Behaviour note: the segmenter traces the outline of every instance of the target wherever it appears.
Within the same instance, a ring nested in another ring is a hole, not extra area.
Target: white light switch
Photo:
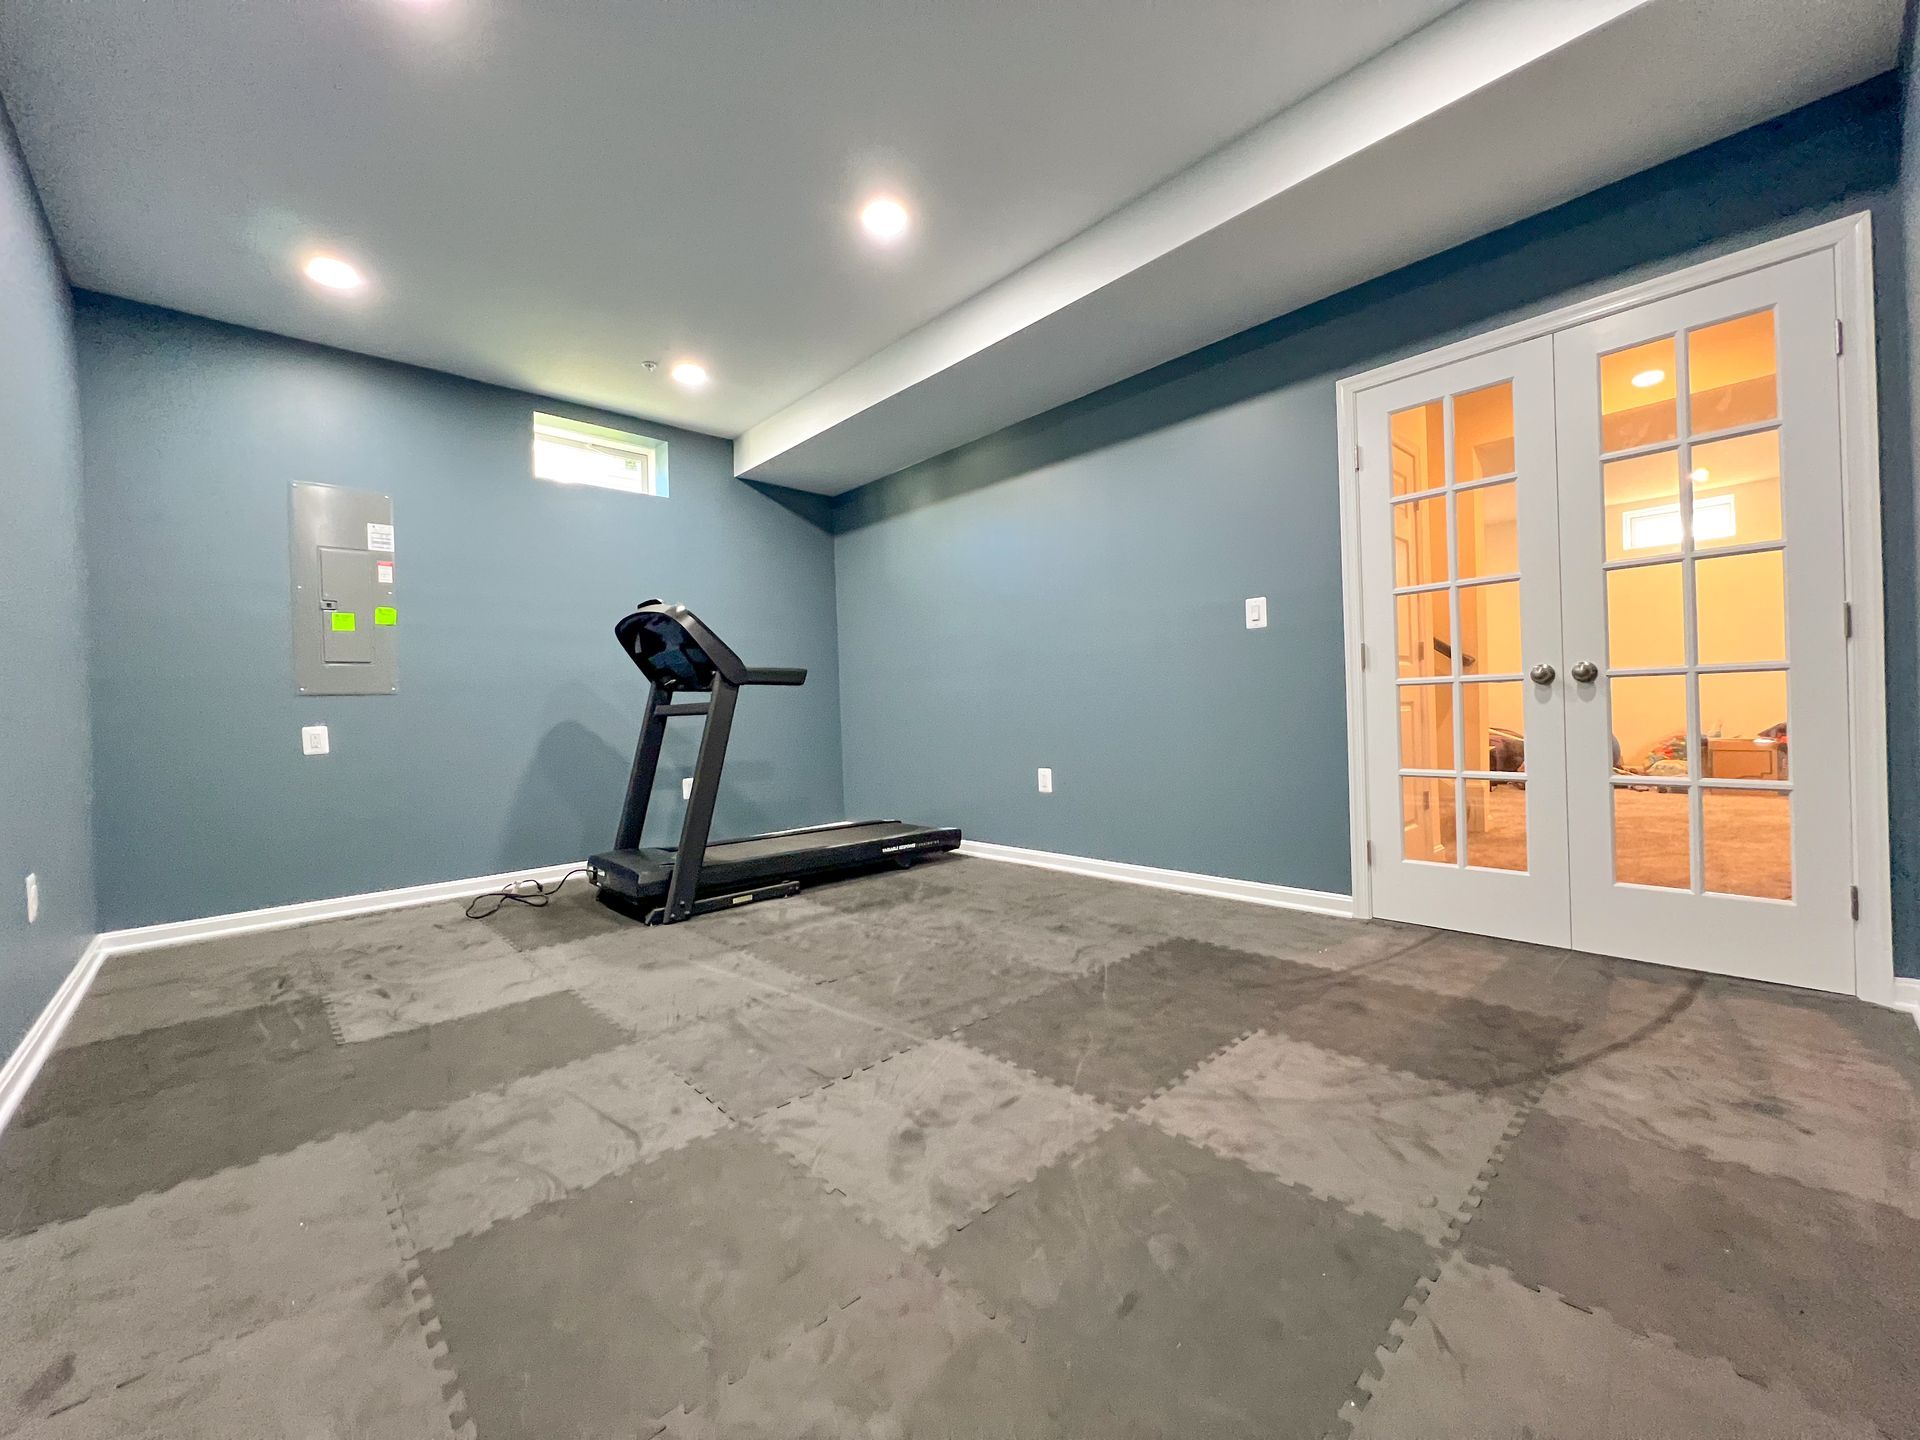
[[[328,727],[323,725],[302,726],[301,733],[302,753],[310,757],[330,754],[330,741]]]
[[[690,800],[694,783],[692,777],[684,777],[681,786],[683,800]]]
[[[30,873],[25,877],[26,910],[28,924],[37,922],[39,907],[39,888],[36,874]]]
[[[1053,773],[1051,768],[1038,768],[1037,776],[1039,793],[1050,795],[1053,791]]]
[[[1267,597],[1252,597],[1245,600],[1245,624],[1248,629],[1267,628]]]

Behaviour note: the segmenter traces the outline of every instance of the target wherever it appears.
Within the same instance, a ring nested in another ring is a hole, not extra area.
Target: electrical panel
[[[291,487],[290,522],[294,672],[298,693],[316,695],[394,694],[397,688],[397,634],[399,619],[395,598],[395,539],[390,496],[326,485],[297,483]]]

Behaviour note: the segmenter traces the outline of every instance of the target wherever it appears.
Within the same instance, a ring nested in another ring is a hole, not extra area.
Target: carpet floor
[[[1920,1036],[1909,1016],[1818,996],[1422,929],[1253,907],[974,859],[947,859],[657,931],[631,926],[571,885],[554,904],[469,922],[457,906],[422,907],[112,959],[0,1144],[0,1434],[42,1437],[386,1437],[962,1440],[1364,1436],[1368,1438],[1920,1437]]]

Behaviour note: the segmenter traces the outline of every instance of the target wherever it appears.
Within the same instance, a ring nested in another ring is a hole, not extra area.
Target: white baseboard
[[[4,1131],[86,993],[108,953],[98,935],[83,949],[79,960],[13,1052],[0,1067],[0,1133]]]
[[[1917,1025],[1920,1025],[1920,979],[1903,977],[1896,977],[1893,982],[1892,1005],[1909,1013],[1914,1019]]]
[[[1134,884],[1276,907],[1350,918],[1353,912],[1352,896],[1078,856],[968,840],[961,841],[960,854]]]
[[[550,882],[586,866],[583,861],[526,870],[438,882],[369,893],[311,901],[210,917],[107,932],[99,938],[111,954],[117,955],[199,941],[291,927],[316,922],[465,898],[526,881]]]

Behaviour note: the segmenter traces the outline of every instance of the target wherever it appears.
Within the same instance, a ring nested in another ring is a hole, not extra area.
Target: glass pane
[[[1778,415],[1774,322],[1772,311],[1764,311],[1690,332],[1688,339],[1690,407],[1690,431],[1696,434],[1772,420]]]
[[[1672,440],[1678,437],[1675,342],[1667,338],[1601,357],[1602,448],[1606,453]]]
[[[1684,664],[1684,619],[1680,562],[1672,562],[1607,572],[1609,664],[1613,669],[1670,666]]]
[[[1457,838],[1455,820],[1455,781],[1451,779],[1403,778],[1401,782],[1403,801],[1403,856],[1409,860],[1454,864],[1457,857]]]
[[[1461,491],[1456,496],[1456,512],[1459,577],[1466,578],[1518,573],[1519,567],[1517,540],[1517,481]]]
[[[1702,791],[1704,888],[1711,892],[1786,900],[1792,899],[1791,803],[1787,791],[1719,790],[1709,788]]]
[[[1452,685],[1443,683],[1436,685],[1402,685],[1398,691],[1401,721],[1401,769],[1454,769]]]
[[[1692,473],[1694,542],[1697,549],[1773,541],[1782,537],[1779,432],[1770,430],[1692,447]]]
[[[1455,459],[1454,483],[1514,473],[1515,467],[1515,425],[1511,382],[1454,397]]]
[[[1789,778],[1787,720],[1787,671],[1778,670],[1705,675],[1699,678],[1700,731],[1703,737],[1703,774],[1711,778],[1758,780]]]
[[[1520,581],[1460,587],[1459,589],[1460,647],[1463,673],[1479,674],[1519,673],[1521,667]]]
[[[1609,682],[1614,769],[1633,774],[1684,778],[1688,776],[1686,701],[1685,676],[1616,677]]]
[[[1644,885],[1686,890],[1691,886],[1689,836],[1690,826],[1688,793],[1685,788],[1647,788],[1623,785],[1614,787],[1614,873],[1616,883]]]
[[[1462,721],[1464,732],[1464,768],[1515,773],[1524,772],[1524,717],[1526,684],[1522,682],[1469,683],[1462,686]]]
[[[1680,462],[1678,449],[1603,464],[1603,491],[1606,514],[1606,557],[1613,559],[1680,553],[1682,538],[1680,507]]]
[[[1393,491],[1396,496],[1442,486],[1445,482],[1444,447],[1444,414],[1442,402],[1435,400],[1417,408],[1396,413],[1390,419]]]
[[[1510,871],[1527,870],[1526,784],[1521,780],[1496,782],[1465,780],[1467,865]]]
[[[1448,579],[1446,545],[1446,503],[1444,495],[1395,505],[1393,511],[1396,587],[1442,582]]]
[[[1398,596],[1395,603],[1396,613],[1398,673],[1401,677],[1446,675],[1452,672],[1452,656],[1449,591],[1443,589]]]
[[[1721,664],[1785,660],[1784,555],[1777,551],[1703,559],[1695,564],[1698,655],[1700,664]]]

